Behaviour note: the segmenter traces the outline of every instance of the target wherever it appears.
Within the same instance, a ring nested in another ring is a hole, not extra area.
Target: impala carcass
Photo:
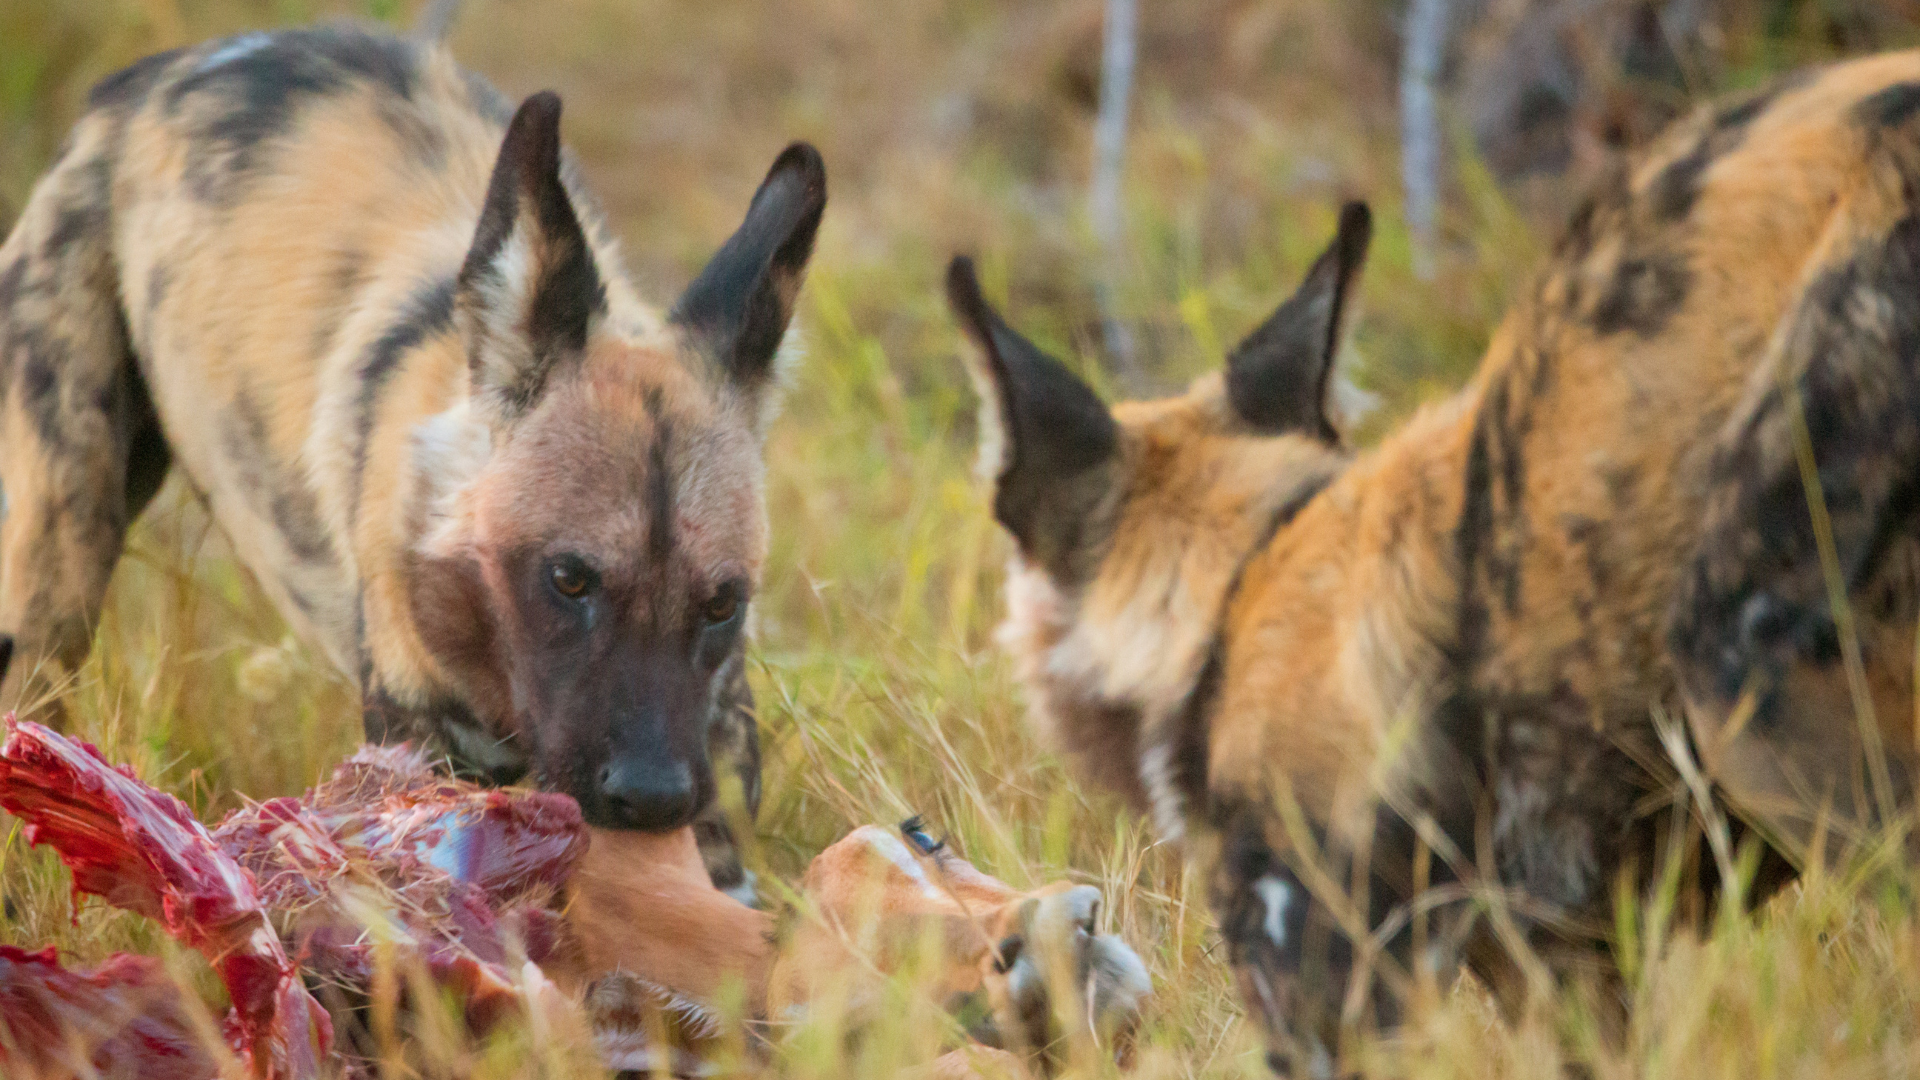
[[[731,1032],[720,1002],[744,1002],[744,1020],[801,1017],[824,988],[852,989],[857,1001],[900,963],[900,944],[939,934],[944,989],[981,1045],[1011,1050],[1007,1070],[1049,1069],[1075,1037],[1124,1057],[1151,984],[1138,957],[1116,938],[1098,933],[1099,890],[1061,884],[1023,893],[982,873],[911,822],[897,830],[865,825],[822,853],[807,869],[796,925],[778,942],[772,918],[713,888],[690,829],[662,835],[589,829],[566,795],[480,788],[443,777],[407,748],[365,747],[306,795],[246,806],[208,832],[180,802],[106,762],[98,752],[31,723],[9,724],[0,755],[0,806],[24,820],[27,840],[51,845],[74,873],[75,888],[154,918],[213,960],[235,1003],[223,1032],[152,958],[119,954],[87,973],[62,968],[53,952],[0,947],[0,1072],[43,1080],[98,1076],[204,1080],[240,1065],[273,1080],[370,1073],[380,1047],[365,1018],[383,965],[425,975],[477,1036],[512,1018],[538,1015],[552,1038],[590,1037],[603,1064],[618,1071],[714,1076]],[[935,1076],[969,1076],[967,1060],[952,1055],[930,1065]]]

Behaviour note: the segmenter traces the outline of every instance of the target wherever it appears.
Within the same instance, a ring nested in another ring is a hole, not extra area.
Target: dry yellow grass
[[[1240,1018],[1196,876],[1111,799],[1080,786],[1029,735],[1008,669],[991,644],[1005,544],[971,475],[972,403],[935,282],[950,252],[977,252],[990,290],[1037,339],[1069,357],[1097,355],[1082,204],[1099,3],[770,0],[695,5],[663,0],[471,0],[453,42],[460,58],[515,94],[553,85],[567,97],[567,133],[617,224],[641,283],[664,302],[730,227],[770,158],[788,138],[813,138],[827,154],[833,197],[801,318],[809,353],[769,445],[774,553],[756,612],[755,677],[766,749],[767,789],[754,855],[766,877],[792,879],[810,856],[854,825],[924,813],[980,866],[1021,887],[1067,875],[1105,888],[1110,924],[1142,950],[1159,988],[1137,1069],[1143,1078],[1263,1076],[1257,1040]],[[1382,221],[1349,370],[1384,402],[1367,431],[1462,379],[1544,232],[1463,158],[1450,197],[1439,277],[1417,281],[1397,222],[1391,73],[1393,5],[1380,0],[1200,0],[1150,9],[1127,185],[1133,252],[1121,301],[1168,385],[1207,367],[1288,288],[1325,235],[1341,197],[1370,197]],[[1706,939],[1667,933],[1657,904],[1623,927],[1637,1012],[1625,1046],[1600,1045],[1576,994],[1545,1001],[1513,1028],[1471,991],[1430,995],[1399,1042],[1365,1048],[1371,1075],[1551,1078],[1576,1061],[1593,1077],[1869,1077],[1920,1073],[1920,916],[1911,879],[1870,869],[1815,880]],[[208,815],[311,784],[360,739],[351,689],[285,632],[177,481],[135,532],[90,661],[71,693],[77,731]],[[95,78],[143,52],[244,27],[346,13],[405,21],[416,3],[285,0],[0,0],[0,221],[20,202]],[[1,941],[57,944],[77,962],[125,948],[166,953],[211,991],[204,969],[141,921],[90,903],[72,920],[63,871],[11,834],[0,849]],[[795,1077],[889,1077],[940,1038],[937,1003],[907,976],[890,1022],[849,1052],[828,1017],[786,1037],[780,1071]],[[564,1076],[578,1067],[508,1039],[474,1049],[441,1032],[389,1075]],[[1737,49],[1730,79],[1749,81],[1822,46],[1772,37]]]

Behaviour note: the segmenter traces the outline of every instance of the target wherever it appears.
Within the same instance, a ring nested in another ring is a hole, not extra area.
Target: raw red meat
[[[324,783],[297,799],[278,799],[228,816],[216,830],[216,838],[231,849],[238,834],[265,819],[305,813],[320,823],[337,843],[357,856],[431,867],[480,890],[497,906],[564,885],[586,844],[586,830],[577,806],[568,796],[534,791],[491,789],[447,779],[434,771],[430,762],[406,746],[363,746]]]
[[[373,948],[364,918],[376,911],[387,921],[373,930],[395,944],[406,958],[423,962],[438,981],[458,991],[476,1031],[520,1004],[519,961],[545,959],[553,944],[555,915],[544,906],[569,876],[587,844],[587,831],[576,804],[565,795],[480,788],[436,775],[426,760],[404,747],[363,747],[326,782],[298,799],[277,799],[230,814],[215,831],[216,842],[257,877],[269,907],[284,914],[293,949],[309,971],[350,986],[365,986],[373,975]]]
[[[106,763],[95,748],[7,718],[8,737],[0,750],[0,806],[25,820],[28,841],[52,845],[72,871],[75,888],[153,918],[213,960],[235,1003],[228,1038],[261,1076],[284,1080],[314,1076],[334,1043],[326,1011],[308,994],[300,975],[356,993],[373,981],[375,939],[389,942],[402,963],[417,962],[464,1004],[475,1032],[528,1005],[525,994],[551,987],[529,962],[546,959],[559,935],[559,916],[547,906],[587,848],[587,831],[576,804],[564,795],[486,789],[444,778],[406,747],[365,747],[300,799],[282,798],[235,811],[210,836],[182,803]],[[181,1049],[196,1042],[180,1006],[182,992],[146,957],[118,956],[86,976],[59,968],[51,954],[13,951],[0,962],[0,1065],[22,1064],[48,1077],[86,1075],[86,1069],[25,1057],[11,1046],[84,1041],[94,1061],[133,1061],[131,1047]],[[204,1048],[162,1077],[205,1078],[216,1072]]]
[[[172,935],[206,955],[227,986],[234,1009],[227,1023],[229,1040],[258,1077],[286,1080],[315,1076],[333,1038],[328,1015],[308,993],[274,930],[251,875],[220,848],[180,800],[142,784],[127,769],[110,766],[92,745],[73,742],[34,723],[17,723],[9,715],[0,756],[0,807],[22,819],[29,843],[51,845],[71,871],[75,888],[160,921]],[[157,973],[116,957],[92,979],[120,973],[149,980]],[[10,1029],[20,1023],[10,1011],[0,1017]],[[27,968],[16,963],[12,973],[24,979]]]
[[[0,1064],[9,1078],[97,1076],[103,1080],[210,1080],[220,1068],[185,1008],[181,991],[153,958],[120,953],[88,974],[61,968],[52,947],[36,953],[0,944]]]

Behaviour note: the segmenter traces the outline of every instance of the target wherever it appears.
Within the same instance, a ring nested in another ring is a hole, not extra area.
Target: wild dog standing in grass
[[[0,252],[0,628],[17,646],[0,705],[36,701],[52,676],[81,662],[127,527],[177,463],[289,623],[362,686],[369,738],[421,740],[464,772],[503,782],[524,776],[577,798],[591,822],[613,828],[673,829],[700,815],[719,883],[740,884],[716,806],[710,747],[726,751],[752,808],[759,792],[756,735],[743,673],[743,621],[766,546],[760,444],[776,383],[775,362],[823,211],[826,179],[818,153],[799,143],[779,155],[736,232],[666,317],[639,301],[613,241],[559,141],[560,99],[537,93],[516,110],[437,48],[350,28],[248,34],[150,57],[104,81]]]
[[[1497,331],[1477,378],[1366,453],[1349,450],[1326,403],[1329,372],[1370,231],[1364,206],[1343,211],[1338,236],[1293,298],[1182,398],[1107,408],[1065,368],[1011,331],[984,303],[965,260],[949,276],[950,299],[975,343],[996,516],[1015,537],[1006,631],[1040,725],[1102,780],[1196,843],[1248,1005],[1267,1029],[1275,1068],[1325,1075],[1337,1061],[1339,1031],[1370,1012],[1387,1025],[1415,967],[1463,959],[1513,1004],[1542,968],[1606,971],[1615,886],[1656,881],[1671,855],[1700,860],[1695,838],[1660,821],[1687,806],[1658,718],[1684,715],[1723,800],[1773,842],[1749,897],[1800,865],[1854,836],[1910,808],[1915,765],[1914,634],[1920,586],[1920,52],[1823,68],[1682,122],[1579,209],[1545,269]],[[1424,915],[1407,904],[1425,886],[1453,881],[1505,897],[1494,909],[1457,901]],[[1700,894],[1719,884],[1707,858]]]

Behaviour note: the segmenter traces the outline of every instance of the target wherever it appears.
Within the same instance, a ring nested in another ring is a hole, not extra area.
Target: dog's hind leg
[[[97,117],[82,121],[60,162],[40,182],[0,252],[0,633],[14,639],[11,669],[0,684],[0,711],[17,708],[57,723],[61,711],[47,696],[84,661],[128,524],[167,472],[168,458],[153,408],[131,353],[112,235],[110,133]]]

